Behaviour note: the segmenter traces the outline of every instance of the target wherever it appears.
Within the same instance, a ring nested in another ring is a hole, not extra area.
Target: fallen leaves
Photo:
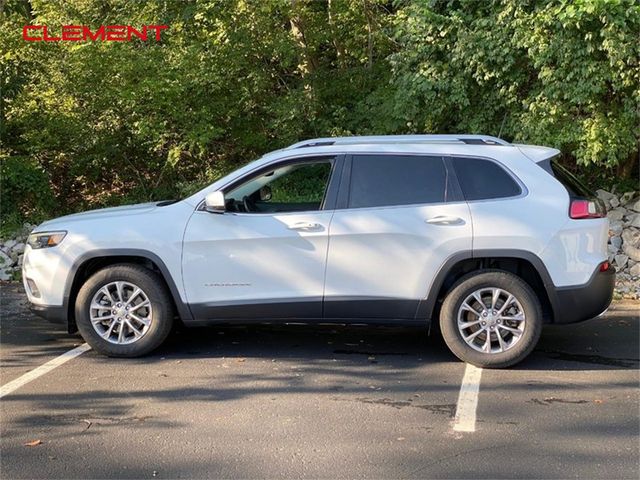
[[[35,439],[37,440],[34,440],[24,443],[24,446],[30,447],[34,447],[42,444],[43,442],[39,439]]]

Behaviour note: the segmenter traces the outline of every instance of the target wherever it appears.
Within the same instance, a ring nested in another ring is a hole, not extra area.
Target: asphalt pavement
[[[369,327],[298,326],[214,327],[177,331],[159,351],[143,359],[110,359],[89,351],[5,395],[0,401],[0,478],[602,478],[640,478],[640,449],[639,302],[616,302],[605,316],[575,325],[546,327],[536,351],[525,362],[508,370],[482,370],[474,432],[455,432],[453,425],[465,366],[449,353],[441,338],[416,329]],[[84,342],[28,312],[20,286],[3,284],[0,323],[0,385],[5,385]]]

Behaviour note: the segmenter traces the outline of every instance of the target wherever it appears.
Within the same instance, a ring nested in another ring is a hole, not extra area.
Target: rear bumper
[[[603,313],[609,306],[612,300],[615,283],[615,269],[611,266],[606,272],[600,272],[598,268],[586,284],[579,286],[565,287],[556,289],[556,299],[554,311],[554,323],[559,324],[566,324],[579,322],[591,319]]]

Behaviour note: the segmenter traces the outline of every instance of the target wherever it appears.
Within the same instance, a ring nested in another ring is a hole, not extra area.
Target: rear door
[[[347,157],[341,184],[338,205],[330,225],[324,308],[324,318],[361,318],[366,319],[385,318],[414,319],[419,302],[426,297],[436,274],[447,258],[456,253],[472,249],[472,229],[468,205],[462,200],[455,183],[451,181],[445,159],[438,156],[395,154],[362,154]]]

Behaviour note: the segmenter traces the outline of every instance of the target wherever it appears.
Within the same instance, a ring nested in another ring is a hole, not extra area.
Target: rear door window
[[[490,160],[477,158],[472,158],[452,157],[451,159],[461,188],[466,201],[504,198],[517,196],[522,193],[522,189],[511,175],[502,167],[496,163]]]
[[[416,155],[353,155],[352,162],[348,208],[355,208],[437,203],[444,202],[446,197],[447,173],[443,159],[439,157]]]

